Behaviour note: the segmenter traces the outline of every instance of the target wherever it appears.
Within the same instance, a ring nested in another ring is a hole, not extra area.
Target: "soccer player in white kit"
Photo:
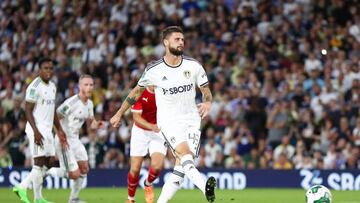
[[[60,164],[60,168],[51,168],[47,173],[53,176],[68,177],[74,180],[69,199],[69,203],[83,203],[84,201],[79,200],[79,194],[80,190],[89,170],[87,152],[84,146],[79,139],[79,131],[86,120],[92,129],[96,129],[104,126],[103,121],[96,121],[94,117],[93,107],[93,103],[89,98],[91,97],[94,87],[94,83],[93,78],[89,75],[81,75],[79,79],[79,93],[65,100],[57,109],[57,113],[67,138],[69,145],[69,150],[63,150],[58,139],[55,140],[55,145],[56,153],[59,159]]]
[[[48,203],[48,201],[43,198],[41,192],[42,188],[43,178],[54,160],[55,156],[53,127],[55,125],[62,148],[67,149],[68,145],[63,129],[62,129],[58,118],[55,112],[55,107],[56,87],[54,83],[50,81],[53,75],[53,61],[48,58],[44,58],[39,61],[39,76],[32,81],[26,90],[25,106],[26,116],[28,121],[25,130],[27,136],[29,140],[29,146],[33,159],[33,166],[29,175],[18,185],[13,188],[13,190],[19,197],[22,202],[30,203],[26,195],[26,190],[32,182],[33,183],[34,197],[34,203]]]
[[[214,177],[210,177],[207,181],[204,180],[194,164],[194,156],[198,151],[200,140],[200,131],[199,131],[201,119],[205,117],[210,112],[212,97],[208,84],[207,76],[201,64],[194,59],[183,56],[184,42],[184,35],[182,29],[176,26],[172,26],[164,29],[162,33],[162,37],[166,52],[163,58],[148,65],[137,85],[130,93],[120,108],[110,121],[114,127],[119,127],[122,116],[127,109],[136,102],[144,90],[146,86],[154,85],[156,98],[157,110],[157,123],[167,143],[172,150],[178,160],[178,165],[174,169],[173,175],[183,176],[184,173],[203,193],[209,202],[215,201],[215,191],[216,181]],[[203,102],[197,105],[195,102],[196,86],[199,87],[203,97]],[[159,198],[158,202],[164,201],[168,201],[172,196],[176,192],[177,188],[173,187],[166,192],[170,194],[165,198]],[[168,180],[173,182],[173,179]]]

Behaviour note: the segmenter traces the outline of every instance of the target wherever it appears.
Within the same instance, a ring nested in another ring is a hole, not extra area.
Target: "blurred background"
[[[26,121],[24,110],[24,96],[27,85],[37,76],[38,60],[42,57],[52,57],[56,62],[54,80],[58,87],[57,104],[78,92],[78,76],[83,73],[91,74],[95,80],[95,89],[92,97],[95,106],[94,110],[96,118],[108,121],[117,110],[142,73],[147,63],[164,55],[160,33],[165,26],[178,25],[184,29],[186,40],[186,54],[200,61],[206,69],[214,99],[210,116],[202,122],[202,147],[196,163],[198,168],[265,169],[360,169],[360,71],[360,3],[356,0],[204,0],[155,0],[151,1],[109,0],[70,1],[65,0],[0,0],[0,168],[30,167],[32,162],[24,129]],[[132,117],[129,112],[119,129],[111,128],[108,123],[104,129],[94,130],[87,129],[85,125],[81,132],[81,139],[88,150],[90,168],[129,168],[129,143]],[[164,168],[173,168],[172,154],[168,153]],[[196,97],[201,102],[201,94]]]

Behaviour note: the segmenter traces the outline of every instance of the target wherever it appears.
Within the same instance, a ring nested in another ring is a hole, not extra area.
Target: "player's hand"
[[[202,119],[203,119],[207,116],[210,111],[211,106],[211,102],[202,102],[204,103],[200,103],[197,105],[199,113]]]
[[[37,130],[35,130],[34,133],[34,140],[35,144],[41,146],[39,147],[43,147],[43,141],[44,139],[41,133]]]
[[[69,144],[68,144],[66,136],[63,130],[59,130],[57,133],[57,134],[59,138],[60,143],[62,147],[64,150],[68,150],[69,148]]]
[[[160,129],[156,124],[152,124],[151,126],[151,130],[157,133],[161,132],[160,131]]]
[[[121,115],[116,114],[110,119],[110,123],[112,127],[116,127],[116,128],[120,126],[121,116]]]

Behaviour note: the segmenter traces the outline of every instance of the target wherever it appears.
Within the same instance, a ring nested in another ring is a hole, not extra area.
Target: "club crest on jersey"
[[[186,70],[183,72],[183,73],[185,77],[185,78],[189,79],[191,76],[190,71]]]
[[[67,105],[63,107],[60,112],[65,115],[67,110],[69,109],[69,105],[68,107]]]

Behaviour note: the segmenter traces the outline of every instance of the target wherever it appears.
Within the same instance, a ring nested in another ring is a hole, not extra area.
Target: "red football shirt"
[[[146,88],[140,97],[134,105],[132,106],[131,111],[134,112],[141,112],[141,114],[142,118],[149,122],[149,123],[156,124],[156,116],[157,110],[155,98],[155,93],[153,92],[151,92]],[[150,130],[146,128],[135,122],[136,125],[141,128],[146,130]]]

